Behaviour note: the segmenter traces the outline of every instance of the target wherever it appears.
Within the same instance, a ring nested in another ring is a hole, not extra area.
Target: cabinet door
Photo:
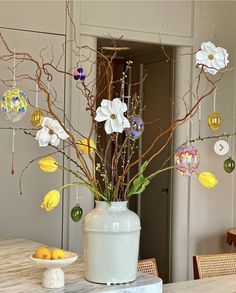
[[[51,212],[47,212],[40,208],[44,195],[50,190],[59,188],[63,182],[63,175],[61,171],[52,174],[44,173],[38,168],[37,161],[30,165],[24,174],[22,183],[23,191],[23,195],[19,195],[19,181],[21,172],[29,162],[35,158],[45,155],[56,150],[51,147],[40,148],[37,140],[21,131],[16,131],[15,140],[15,175],[11,175],[11,164],[12,134],[12,130],[0,130],[0,180],[1,184],[0,199],[0,237],[26,238],[57,247],[61,245],[63,220],[62,214],[63,208],[61,204]],[[11,29],[1,29],[0,31],[11,49],[16,48],[16,52],[28,52],[41,63],[40,53],[40,49],[45,48],[41,53],[45,60],[52,60],[52,56],[51,52],[53,47],[55,64],[59,57],[63,54],[62,47],[65,40],[64,36],[57,35],[9,30]],[[57,104],[64,110],[64,78],[63,74],[60,75],[53,71],[53,80],[50,84],[51,89],[56,89],[57,95]],[[0,61],[0,89],[1,95],[9,88],[1,81],[12,79],[13,76],[11,70],[13,66],[13,60],[7,62]],[[0,113],[0,127],[31,127],[30,118],[33,108],[29,107],[26,115],[21,121],[13,123],[7,121],[2,113]],[[25,92],[33,105],[35,105],[35,82],[17,78],[17,86]],[[26,73],[34,78],[36,71],[36,67],[29,62],[25,61],[20,63],[17,60],[16,77]],[[39,106],[44,108],[46,97],[39,92]],[[55,157],[61,165],[63,164],[62,155],[56,155]],[[0,55],[7,53],[1,42],[0,49]],[[63,70],[65,65],[63,57],[58,67]],[[59,111],[57,115],[63,115],[63,112]]]

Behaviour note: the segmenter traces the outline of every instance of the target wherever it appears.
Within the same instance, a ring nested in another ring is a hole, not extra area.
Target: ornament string
[[[13,127],[12,132],[12,147],[11,162],[11,175],[14,175],[15,173],[14,166],[14,162],[15,146],[15,130]]]
[[[15,59],[16,55],[16,48],[14,48],[13,59],[13,82],[12,87],[16,87],[16,72],[15,74],[16,68],[16,57]]]
[[[76,206],[79,202],[79,186],[76,186]]]
[[[229,148],[228,156],[231,157],[231,136],[232,135],[228,136],[228,140]]]
[[[12,145],[11,162],[11,175],[14,175],[15,173],[14,166],[14,162],[15,146],[15,130],[13,127],[12,132]],[[16,48],[14,48],[13,59],[13,82],[12,86],[13,88],[16,87]]]
[[[36,83],[36,100],[35,105],[37,109],[38,107],[38,99],[39,95],[38,88],[38,83]]]
[[[215,113],[216,111],[216,94],[217,88],[215,88],[213,92],[213,109]]]
[[[198,136],[200,139],[201,135],[201,101],[198,106]]]
[[[192,135],[190,135],[191,129],[193,122],[191,118],[189,118],[187,122],[186,133],[186,140],[188,145],[191,141],[192,140],[190,136]]]

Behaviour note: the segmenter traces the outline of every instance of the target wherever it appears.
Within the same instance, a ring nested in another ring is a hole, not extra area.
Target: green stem
[[[75,182],[73,183],[69,183],[62,186],[58,189],[59,192],[66,188],[73,186],[80,185],[84,183]]]
[[[64,170],[70,173],[71,173],[76,177],[80,179],[85,182],[87,181],[82,177],[83,175],[78,172],[74,171],[63,166],[61,166],[57,164],[58,168],[62,170]]]
[[[147,177],[145,178],[149,180],[150,180],[155,176],[162,172],[172,169],[176,168],[176,166],[170,166],[165,168],[164,168],[157,171],[153,173]]]
[[[79,186],[77,185],[85,186],[93,193],[95,193],[99,195],[104,201],[108,202],[110,201],[99,192],[90,185],[87,183],[75,182],[73,183],[69,183],[62,186],[58,189],[59,192],[66,188],[73,186]]]

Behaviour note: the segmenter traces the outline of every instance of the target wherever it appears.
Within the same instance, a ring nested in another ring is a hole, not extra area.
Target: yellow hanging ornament
[[[220,128],[221,120],[221,116],[215,111],[213,111],[210,115],[209,113],[208,120],[208,125],[211,130],[215,131],[219,129]]]
[[[42,112],[41,111],[37,106],[31,115],[31,124],[35,127],[40,127],[42,123],[44,117]]]

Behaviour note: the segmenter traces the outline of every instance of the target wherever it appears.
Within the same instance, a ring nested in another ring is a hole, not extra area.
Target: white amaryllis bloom
[[[54,146],[58,146],[60,142],[60,139],[64,140],[68,138],[69,138],[69,136],[62,127],[57,120],[53,119],[49,117],[44,117],[42,124],[41,123],[42,128],[39,130],[37,132],[35,139],[39,141],[39,146],[41,147],[48,146],[48,144],[50,144]]]
[[[196,65],[200,66],[201,67],[203,66],[205,72],[208,72],[214,75],[218,72],[218,70],[223,68],[226,67],[229,62],[228,59],[229,53],[228,55],[227,50],[221,47],[217,47],[212,43],[209,41],[207,42],[203,42],[201,46],[201,50],[197,52],[195,57],[196,61]]]
[[[101,105],[96,111],[96,115],[95,120],[98,122],[106,121],[105,124],[105,130],[107,134],[112,134],[110,133],[117,132],[122,133],[125,128],[130,128],[130,124],[128,120],[124,115],[123,113],[127,111],[127,105],[119,99],[115,97],[112,101],[107,99],[103,99],[101,103]]]

